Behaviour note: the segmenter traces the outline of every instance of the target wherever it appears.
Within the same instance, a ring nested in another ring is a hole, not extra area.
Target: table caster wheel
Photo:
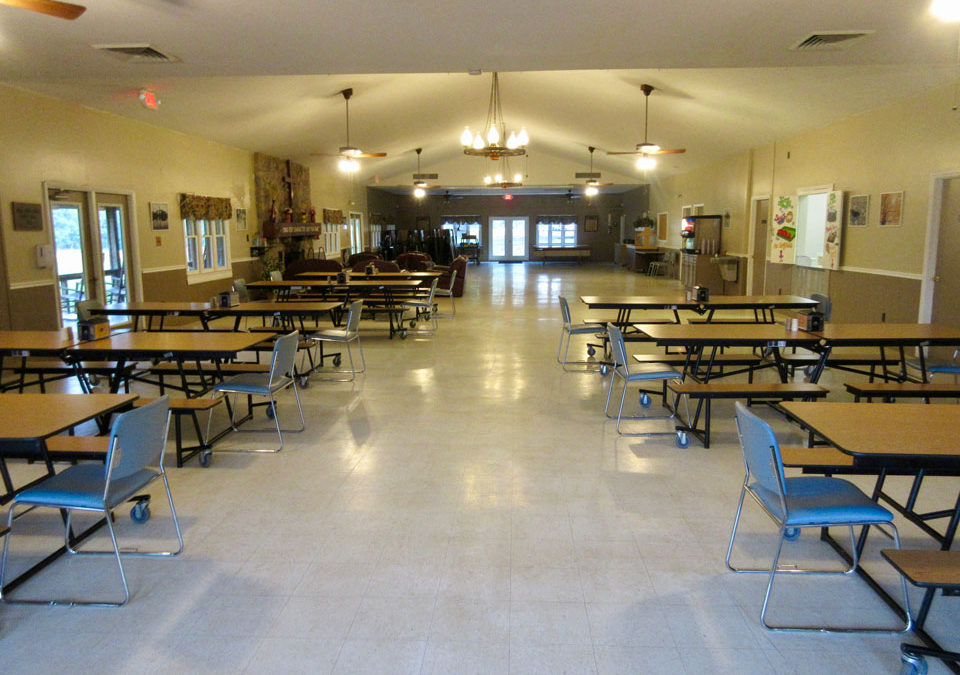
[[[602,365],[600,369],[600,374],[604,376],[608,374],[610,368],[606,365]]]
[[[417,320],[412,320],[409,322],[409,326],[411,329],[415,329],[417,325]]]
[[[911,654],[901,653],[901,659],[902,663],[900,671],[900,675],[926,675],[928,671],[928,667],[925,659],[921,656],[915,656]]]
[[[404,340],[406,339],[407,335],[407,331],[406,329],[402,329],[400,332],[400,338]]]
[[[208,450],[203,450],[199,456],[199,462],[200,466],[204,468],[208,468],[211,464],[212,460],[212,451]]]
[[[677,434],[676,445],[680,448],[688,448],[690,443],[689,438],[686,432],[682,431],[678,431]]]
[[[804,375],[809,379],[812,375],[814,371],[814,366],[806,366],[803,370]]]
[[[643,408],[649,408],[652,402],[650,396],[646,392],[642,392],[640,396],[640,403]]]
[[[801,529],[796,527],[789,527],[785,528],[783,536],[785,541],[795,541],[799,538],[801,533]]]
[[[133,521],[139,524],[146,523],[150,517],[149,503],[146,501],[139,501],[131,508],[130,516]]]
[[[266,415],[269,419],[273,419],[275,417],[275,413],[273,407],[274,406],[267,406],[266,411]]]
[[[338,354],[333,356],[332,362],[334,366],[335,367],[339,367],[341,364],[341,356]]]
[[[298,384],[301,389],[305,389],[309,387],[309,379],[306,375],[298,377]]]
[[[595,348],[591,346],[589,346],[587,350],[588,356],[594,356],[596,352]]]

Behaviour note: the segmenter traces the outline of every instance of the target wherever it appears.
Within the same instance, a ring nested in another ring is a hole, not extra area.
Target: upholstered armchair
[[[307,272],[340,272],[342,268],[340,262],[336,260],[316,259],[300,259],[292,263],[283,271],[283,280],[291,280],[296,279],[298,275]]]
[[[455,269],[457,272],[453,289],[453,296],[460,297],[463,295],[464,284],[467,267],[468,258],[461,255],[454,259],[449,266],[435,266],[433,270],[445,272],[439,279],[438,288],[449,289],[452,273]]]
[[[365,263],[370,260],[380,259],[380,256],[368,251],[352,254],[344,263],[344,267],[352,269],[359,263]]]
[[[395,261],[401,270],[412,271],[425,271],[433,268],[433,261],[431,257],[428,253],[416,252],[408,252],[398,255]]]
[[[351,272],[356,273],[361,273],[365,272],[367,266],[371,264],[375,266],[378,272],[400,272],[401,269],[395,262],[378,259],[369,259],[358,262],[351,267]]]

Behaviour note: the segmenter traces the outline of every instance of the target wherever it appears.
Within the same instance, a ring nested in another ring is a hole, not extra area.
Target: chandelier
[[[465,127],[460,139],[465,155],[487,157],[493,160],[497,160],[501,157],[521,156],[525,155],[529,137],[526,130],[522,125],[519,132],[511,131],[508,137],[501,107],[498,73],[494,71],[486,121],[483,127],[486,134],[486,139],[479,133],[473,134],[469,126]],[[505,144],[501,145],[503,138],[506,138]]]
[[[521,171],[511,172],[510,162],[508,157],[504,155],[503,164],[500,171],[485,175],[483,179],[485,187],[498,187],[504,189],[519,187],[523,185],[524,176]]]

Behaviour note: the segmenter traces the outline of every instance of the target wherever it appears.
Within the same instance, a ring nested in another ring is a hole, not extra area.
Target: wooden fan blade
[[[685,153],[685,148],[680,148],[678,149],[662,149],[654,152],[646,153],[653,155],[674,154],[678,154]]]
[[[354,156],[363,158],[386,157],[388,153],[384,152],[364,152]]]
[[[0,0],[0,4],[28,10],[68,20],[75,20],[86,11],[86,7],[74,4],[52,0]]]
[[[640,151],[607,151],[607,155],[637,155],[642,154]]]

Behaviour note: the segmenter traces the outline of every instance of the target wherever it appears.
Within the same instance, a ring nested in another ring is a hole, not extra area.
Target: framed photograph
[[[880,202],[879,225],[882,227],[900,227],[902,219],[903,197],[903,191],[880,193]]]
[[[38,203],[32,203],[12,202],[13,229],[19,231],[43,231],[42,205]]]
[[[167,203],[149,202],[152,230],[169,230],[169,208]]]
[[[235,210],[236,228],[237,231],[245,231],[248,229],[247,222],[247,210],[244,208],[239,208]]]
[[[598,230],[599,219],[597,215],[589,215],[584,217],[584,232],[597,232]]]
[[[866,227],[868,224],[870,195],[851,195],[848,207],[848,227]]]
[[[660,240],[666,240],[668,235],[668,212],[661,212],[657,214],[657,238]]]

